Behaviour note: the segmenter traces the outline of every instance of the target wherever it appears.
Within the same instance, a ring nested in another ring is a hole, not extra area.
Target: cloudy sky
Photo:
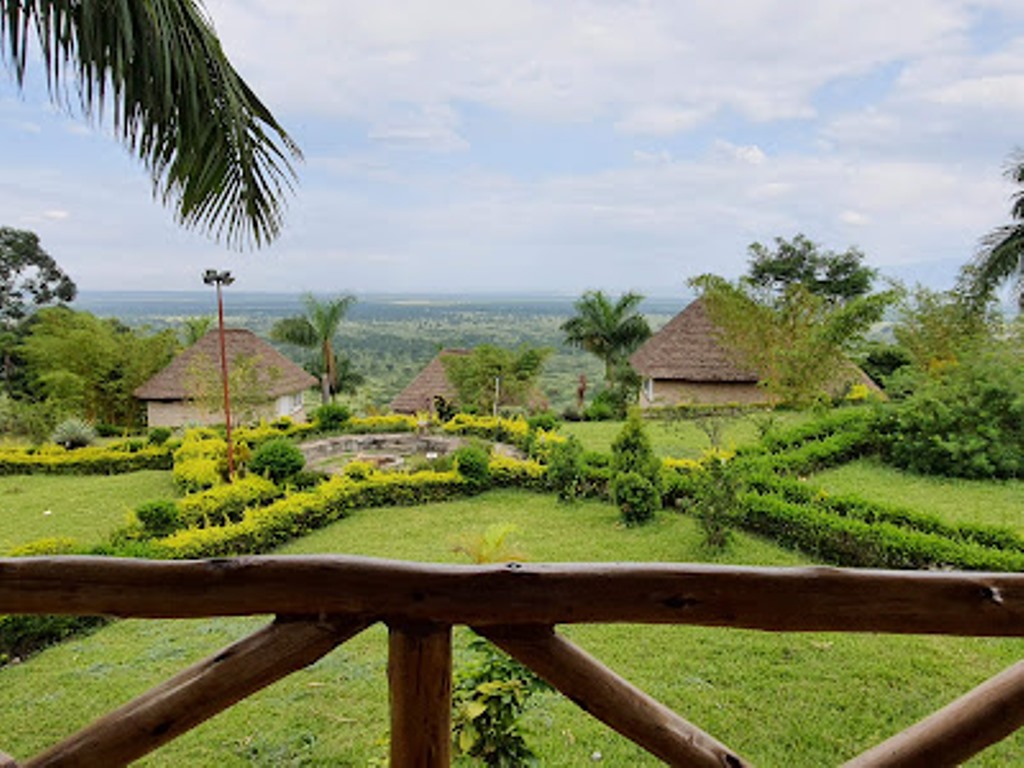
[[[945,288],[986,231],[1007,221],[1012,188],[1001,175],[1011,151],[1024,142],[1024,4],[1017,0],[571,0],[358,0],[207,0],[208,10],[230,58],[306,153],[282,238],[266,249],[239,254],[175,225],[172,212],[153,200],[145,171],[106,133],[51,108],[38,75],[21,94],[7,72],[0,72],[0,224],[33,230],[83,289],[200,289],[203,268],[231,268],[241,289],[258,291],[401,292],[639,290],[658,297],[682,294],[686,278],[708,271],[734,278],[745,270],[748,243],[801,233],[834,250],[856,244],[882,273]]]

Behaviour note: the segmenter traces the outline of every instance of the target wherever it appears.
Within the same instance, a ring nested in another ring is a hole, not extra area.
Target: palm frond
[[[281,230],[285,194],[291,192],[295,174],[290,159],[302,159],[297,145],[227,60],[211,24],[197,0],[4,0],[0,17],[0,57],[12,69],[19,85],[23,85],[33,38],[39,45],[52,98],[67,109],[75,102],[86,117],[100,120],[110,106],[115,134],[143,163],[150,173],[155,197],[175,207],[180,224],[204,229],[233,247],[265,245],[277,236]]]

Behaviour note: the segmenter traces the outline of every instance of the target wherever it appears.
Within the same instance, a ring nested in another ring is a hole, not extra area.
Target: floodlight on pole
[[[228,481],[234,476],[234,462],[230,402],[228,368],[225,337],[222,291],[222,286],[227,286],[233,283],[234,279],[229,271],[219,271],[212,269],[207,269],[203,274],[203,282],[207,285],[215,285],[217,296],[219,339],[224,405],[227,451],[227,457]]]

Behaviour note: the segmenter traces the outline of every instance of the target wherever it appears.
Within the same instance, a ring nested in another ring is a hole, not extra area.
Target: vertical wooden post
[[[390,764],[392,768],[449,768],[451,756],[451,688],[452,678],[451,629],[450,625],[411,624],[390,626],[388,675],[390,688],[391,732]]]

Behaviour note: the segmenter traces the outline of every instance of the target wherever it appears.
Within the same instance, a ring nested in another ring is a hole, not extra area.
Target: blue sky
[[[690,0],[437,0],[433,2],[210,0],[206,5],[230,58],[305,151],[282,238],[264,250],[238,253],[174,224],[173,213],[154,200],[145,171],[105,131],[52,108],[38,74],[21,94],[6,73],[0,74],[0,224],[33,230],[83,289],[197,289],[206,267],[229,268],[243,290],[341,292],[552,292],[572,295],[591,288],[669,296],[684,294],[686,279],[707,271],[734,278],[746,269],[748,243],[803,233],[832,250],[857,245],[884,274],[945,289],[987,231],[1007,221],[1012,188],[1001,175],[1011,151],[1024,141],[1024,4],[1016,0],[829,0]]]

